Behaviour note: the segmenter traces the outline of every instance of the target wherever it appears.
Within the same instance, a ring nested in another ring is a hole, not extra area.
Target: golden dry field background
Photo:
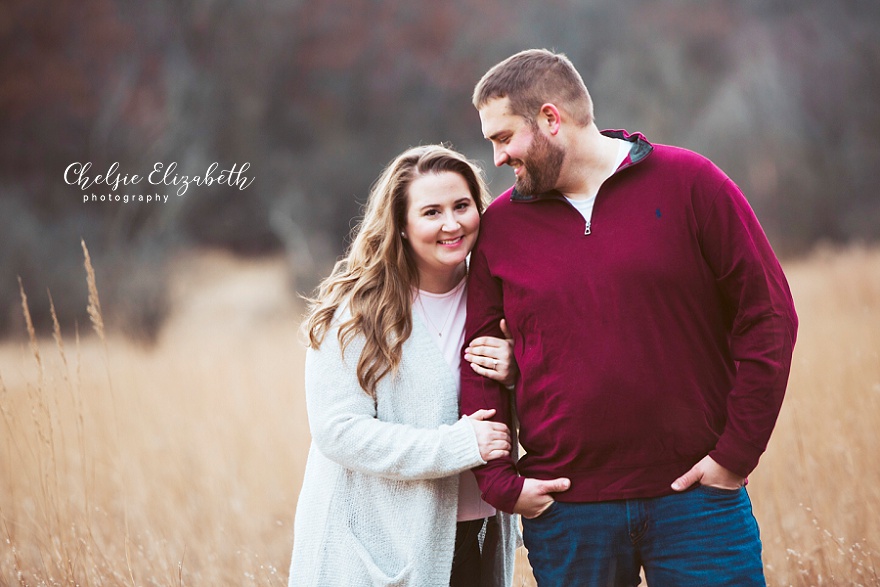
[[[290,294],[283,260],[239,261],[215,252],[179,259],[173,282],[174,312],[155,347],[145,348],[113,335],[112,324],[102,340],[90,324],[80,324],[77,332],[39,332],[29,341],[0,344],[0,585],[193,586],[286,585],[294,512],[309,440],[302,388],[303,347],[296,335],[300,308]],[[880,585],[880,323],[880,249],[853,249],[821,252],[785,264],[801,322],[788,394],[771,445],[748,485],[762,532],[769,585]],[[535,585],[522,549],[515,585]],[[27,291],[28,306],[50,304],[45,292]]]

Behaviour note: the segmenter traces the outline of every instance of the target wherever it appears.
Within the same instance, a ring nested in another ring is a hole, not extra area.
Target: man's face
[[[484,135],[493,145],[495,166],[500,166],[506,164],[512,167],[516,176],[516,190],[525,195],[539,194],[556,188],[565,156],[564,149],[542,132],[537,123],[511,113],[509,107],[509,101],[506,97],[490,101],[479,111]]]

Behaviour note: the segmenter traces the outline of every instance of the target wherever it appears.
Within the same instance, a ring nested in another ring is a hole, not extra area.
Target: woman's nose
[[[458,221],[451,212],[444,215],[443,229],[447,231],[452,231],[457,230],[460,225]]]

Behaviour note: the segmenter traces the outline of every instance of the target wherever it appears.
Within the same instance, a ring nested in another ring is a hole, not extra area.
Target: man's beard
[[[516,190],[523,195],[535,195],[547,192],[556,188],[565,155],[565,151],[561,146],[555,145],[537,129],[537,124],[533,129],[533,141],[523,161],[523,170],[517,178],[515,184]]]

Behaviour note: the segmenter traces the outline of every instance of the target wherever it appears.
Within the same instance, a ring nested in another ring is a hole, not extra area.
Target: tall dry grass
[[[301,395],[302,351],[295,335],[298,311],[288,297],[281,262],[239,264],[220,255],[181,261],[174,294],[180,312],[169,325],[156,348],[148,350],[107,333],[105,346],[98,334],[103,331],[93,271],[88,268],[92,332],[61,333],[57,323],[51,339],[31,333],[27,345],[4,343],[0,350],[0,585],[285,585],[292,535],[293,512],[305,459],[308,431]],[[22,294],[24,315],[33,303],[49,303],[47,297]]]
[[[777,585],[880,585],[880,418],[880,251],[855,248],[844,252],[820,251],[807,260],[786,267],[801,322],[786,399],[772,441],[749,485],[756,515],[761,526],[768,577]]]
[[[92,322],[83,332],[62,333],[56,319],[52,333],[35,333],[27,315],[32,304],[52,304],[51,297],[22,290],[22,309],[29,342],[0,344],[0,585],[147,585],[194,586],[283,585],[286,581],[294,512],[309,438],[302,394],[302,347],[296,338],[298,310],[288,296],[280,261],[240,263],[219,254],[181,260],[174,282],[175,313],[154,349],[142,348],[104,331],[98,296],[101,277],[86,267]],[[788,395],[770,446],[749,486],[764,540],[767,575],[770,585],[880,585],[877,550],[880,540],[880,445],[880,250],[855,249],[821,254],[786,266],[802,323]],[[521,549],[515,585],[535,585]]]

